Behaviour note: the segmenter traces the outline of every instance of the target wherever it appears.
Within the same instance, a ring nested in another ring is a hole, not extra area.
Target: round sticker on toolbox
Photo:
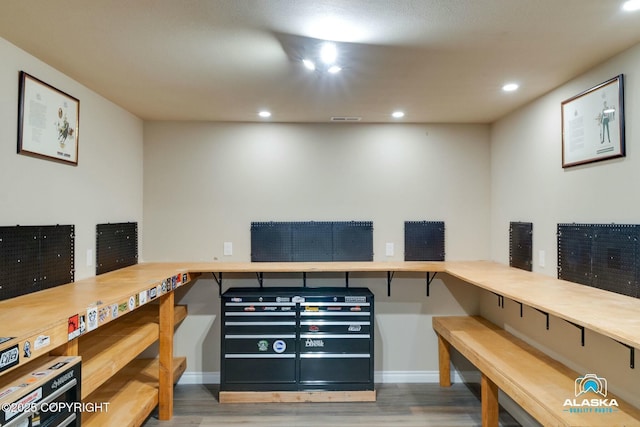
[[[273,344],[273,350],[277,353],[283,353],[286,349],[286,343],[282,340],[276,340]]]

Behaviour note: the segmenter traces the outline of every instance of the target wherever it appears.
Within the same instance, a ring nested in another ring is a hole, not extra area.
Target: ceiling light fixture
[[[337,49],[335,44],[330,42],[324,42],[320,48],[320,59],[326,64],[334,64],[337,58]]]
[[[271,117],[271,113],[269,111],[263,110],[258,113],[259,116],[263,118],[267,118]]]
[[[395,118],[403,118],[405,115],[405,113],[401,111],[395,111],[392,113],[392,117]]]
[[[315,71],[316,67],[314,62],[308,59],[303,59],[302,61],[304,66],[309,70],[314,71]]]
[[[507,92],[511,92],[516,91],[519,87],[519,85],[515,83],[507,83],[509,84],[505,84],[502,88],[503,91]]]
[[[338,56],[338,50],[336,44],[333,42],[328,42],[324,41],[320,43],[314,43],[312,54],[310,48],[302,57],[302,62],[305,68],[311,71],[318,71],[327,72],[331,74],[337,74],[342,70],[342,66],[336,63]]]
[[[623,4],[622,8],[626,11],[635,11],[640,10],[640,0],[628,0]]]

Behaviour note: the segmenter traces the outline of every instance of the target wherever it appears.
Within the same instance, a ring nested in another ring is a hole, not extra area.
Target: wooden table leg
[[[450,364],[451,360],[450,351],[450,345],[443,337],[438,334],[438,343],[439,377],[440,386],[445,387],[451,386],[451,381]]]
[[[174,326],[174,293],[171,292],[161,297],[159,311],[159,411],[158,415],[160,420],[171,420],[173,412],[173,348]]]
[[[482,427],[498,427],[499,423],[498,414],[499,414],[498,391],[497,385],[482,373],[481,380],[481,394],[482,416]]]

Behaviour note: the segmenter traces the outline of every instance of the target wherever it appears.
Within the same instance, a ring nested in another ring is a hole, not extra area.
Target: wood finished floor
[[[368,427],[462,427],[481,426],[481,410],[479,398],[479,384],[455,384],[448,388],[442,388],[437,384],[380,384],[376,386],[377,402],[338,403],[310,403],[218,404],[219,385],[177,385],[174,394],[174,415],[171,421],[159,421],[155,413],[142,425],[145,427],[212,426],[305,427],[351,427],[355,426]],[[500,427],[517,427],[521,426],[507,412],[500,409]]]

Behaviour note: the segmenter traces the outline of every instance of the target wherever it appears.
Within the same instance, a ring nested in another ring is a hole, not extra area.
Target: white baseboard
[[[220,384],[220,372],[184,372],[180,378],[178,382],[179,385],[188,384]]]
[[[378,371],[374,373],[374,379],[375,383],[439,383],[439,375],[438,371]],[[220,384],[220,372],[184,372],[179,380],[178,384]],[[479,372],[470,371],[460,372],[452,369],[452,380],[454,383],[469,382],[480,382],[480,376]]]

